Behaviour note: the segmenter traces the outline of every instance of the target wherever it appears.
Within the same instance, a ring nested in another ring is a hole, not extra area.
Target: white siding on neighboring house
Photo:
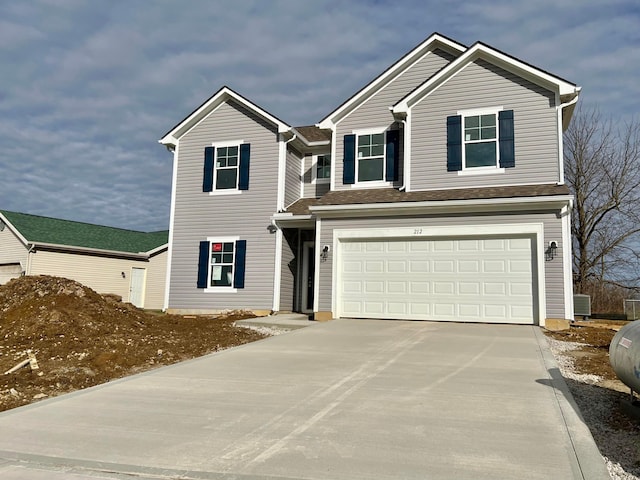
[[[144,308],[157,309],[162,308],[163,287],[155,282],[160,282],[164,285],[164,276],[156,274],[153,269],[161,270],[167,267],[161,267],[162,259],[158,258],[154,265],[150,262],[75,253],[41,250],[32,254],[30,275],[51,275],[71,279],[83,284],[101,294],[115,294],[121,296],[124,302],[128,302],[132,268],[142,268],[147,269],[146,282],[147,280]],[[155,257],[166,257],[166,252]]]
[[[8,226],[6,226],[0,233],[0,265],[7,264],[18,264],[22,263],[23,267],[26,268],[28,253],[28,249],[13,232]]]
[[[223,308],[244,308],[269,311],[273,306],[275,235],[269,232],[270,216],[276,212],[277,205],[279,148],[277,128],[231,99],[218,107],[180,139],[178,147],[178,165],[175,189],[175,202],[171,275],[168,309],[214,311]],[[208,292],[197,288],[199,242],[215,237],[237,237],[246,241],[246,263],[245,288],[233,292]],[[241,140],[251,145],[249,190],[234,194],[218,195],[202,192],[204,148],[217,142],[227,142]]]
[[[411,191],[452,188],[502,186],[507,185],[553,183],[558,181],[558,133],[554,93],[510,73],[483,60],[479,60],[470,64],[414,106],[411,113],[412,140],[411,161]],[[514,111],[515,168],[507,168],[503,173],[463,176],[447,171],[447,117],[454,115],[460,110],[479,109],[499,106]]]

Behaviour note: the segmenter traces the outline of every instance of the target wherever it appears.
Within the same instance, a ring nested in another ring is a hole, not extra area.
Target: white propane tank
[[[622,327],[616,334],[611,341],[609,349],[610,363],[618,378],[634,392],[640,392],[640,320],[636,320]]]

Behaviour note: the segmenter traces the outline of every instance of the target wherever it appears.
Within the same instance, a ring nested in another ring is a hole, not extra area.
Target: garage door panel
[[[534,323],[534,301],[532,251],[532,238],[410,239],[363,240],[341,242],[339,246],[343,260],[340,268],[339,287],[340,316],[353,317],[449,320],[519,323]]]

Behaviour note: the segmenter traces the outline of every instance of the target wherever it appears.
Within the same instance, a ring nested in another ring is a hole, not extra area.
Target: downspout
[[[403,126],[403,134],[404,139],[403,146],[404,146],[403,153],[403,182],[398,191],[406,191],[407,187],[407,181],[410,175],[410,157],[411,147],[410,122],[408,122],[409,116],[409,111],[404,118],[400,120]]]
[[[36,250],[35,244],[28,244],[28,252],[27,263],[25,271],[25,276],[31,275],[32,260],[32,254],[34,254]]]
[[[564,109],[574,104],[578,101],[579,97],[579,91],[576,91],[576,96],[571,100],[560,105],[556,106],[557,112],[558,133],[559,143],[559,176],[558,185],[564,185],[565,181],[564,176],[564,163],[563,156],[564,158],[563,145],[563,128],[562,113]]]

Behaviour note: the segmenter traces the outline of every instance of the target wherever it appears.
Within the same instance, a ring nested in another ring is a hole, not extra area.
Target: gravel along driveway
[[[619,382],[604,379],[600,376],[576,369],[575,359],[580,358],[579,351],[587,344],[563,341],[547,337],[549,345],[564,378],[599,449],[603,456],[612,479],[619,480],[640,480],[640,423],[629,418],[621,409],[620,403],[629,398],[628,388]]]

